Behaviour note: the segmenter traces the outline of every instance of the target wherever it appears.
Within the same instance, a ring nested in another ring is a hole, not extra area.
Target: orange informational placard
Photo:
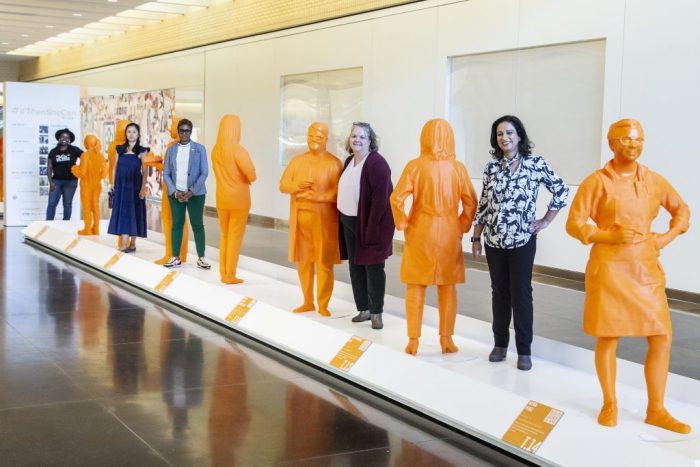
[[[104,268],[104,269],[108,269],[115,265],[120,258],[121,258],[123,254],[122,252],[118,252],[113,256],[105,263]]]
[[[502,438],[505,441],[523,449],[531,453],[535,453],[560,419],[565,412],[534,401],[530,400]]]
[[[173,281],[174,279],[177,275],[177,271],[171,271],[153,288],[158,292],[164,292],[167,288]]]
[[[349,371],[364,353],[371,344],[372,341],[353,335],[344,345],[330,362],[331,365],[343,371]]]
[[[64,249],[64,252],[69,252],[79,243],[80,239],[81,238],[77,237]]]
[[[49,227],[46,225],[45,225],[41,227],[41,228],[33,237],[35,240],[42,236],[48,229]]]
[[[225,320],[234,324],[238,323],[253,306],[257,303],[256,299],[249,297],[244,297],[234,308],[226,317]]]

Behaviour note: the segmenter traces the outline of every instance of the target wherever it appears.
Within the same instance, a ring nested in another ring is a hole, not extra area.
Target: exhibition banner
[[[50,189],[47,174],[47,165],[48,153],[57,144],[54,135],[57,130],[68,127],[76,136],[75,146],[82,146],[80,119],[80,88],[75,86],[33,83],[6,82],[4,89],[5,98],[4,155],[5,202],[4,206],[5,226],[24,226],[34,221],[45,219]],[[80,218],[80,196],[77,190],[73,199],[72,219]],[[56,209],[56,219],[63,219],[62,200]]]

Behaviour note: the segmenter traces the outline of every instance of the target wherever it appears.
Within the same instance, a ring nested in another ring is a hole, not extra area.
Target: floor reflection
[[[146,296],[135,295],[23,243],[19,230],[0,229],[0,248],[3,295],[0,334],[0,426],[11,426],[0,443],[3,465],[203,465],[224,466],[245,465],[356,466],[463,465],[511,465],[513,460],[494,454],[494,459],[478,458],[442,440],[444,429],[430,425],[430,430],[421,429],[386,413],[387,406],[374,406],[330,387],[242,344],[233,341],[231,332],[216,332],[188,320],[186,316],[153,305]]]

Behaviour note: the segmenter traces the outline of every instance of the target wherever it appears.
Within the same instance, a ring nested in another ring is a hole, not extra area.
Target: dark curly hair
[[[509,115],[505,115],[494,121],[491,128],[491,133],[490,142],[492,149],[490,152],[494,159],[499,159],[503,158],[504,154],[497,142],[497,129],[498,125],[504,122],[510,123],[516,131],[520,140],[518,147],[518,152],[522,158],[529,156],[534,145],[529,139],[523,124],[520,119],[515,116]]]

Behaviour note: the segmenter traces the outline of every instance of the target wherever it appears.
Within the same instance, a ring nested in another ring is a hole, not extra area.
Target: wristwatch
[[[482,239],[478,236],[472,236],[470,240],[471,240],[471,243],[480,242],[481,240]]]

